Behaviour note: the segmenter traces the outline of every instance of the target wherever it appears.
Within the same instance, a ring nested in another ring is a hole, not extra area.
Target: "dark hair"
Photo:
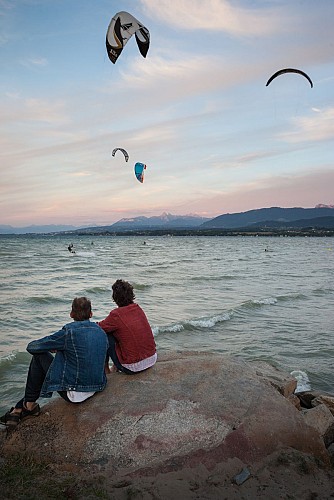
[[[89,319],[90,319],[92,310],[91,307],[91,301],[85,297],[78,297],[73,300],[72,305],[72,318],[76,321],[83,321]]]
[[[134,294],[132,285],[126,281],[119,279],[112,285],[113,292],[112,297],[115,302],[119,307],[126,306],[132,304],[135,298],[135,294]]]

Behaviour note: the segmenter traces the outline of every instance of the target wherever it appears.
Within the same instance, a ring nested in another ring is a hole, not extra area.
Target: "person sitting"
[[[106,365],[106,370],[108,373],[109,365],[109,357],[111,358],[116,370],[128,374],[134,374],[147,369],[153,366],[157,359],[156,345],[150,324],[143,310],[138,304],[134,303],[135,297],[132,285],[126,281],[119,279],[112,285],[112,298],[118,307],[112,310],[106,318],[97,324],[107,333],[109,344],[108,355]]]
[[[55,390],[65,401],[72,403],[80,403],[84,401],[105,388],[107,381],[105,373],[105,362],[108,346],[108,340],[106,334],[95,322],[91,322],[92,313],[91,302],[85,296],[73,299],[70,316],[74,321],[63,326],[63,328],[55,333],[29,343],[26,349],[32,356],[28,372],[24,396],[16,405],[0,418],[0,423],[6,425],[9,430],[15,428],[24,418],[40,415],[40,406],[36,402],[39,397],[49,398]],[[55,353],[54,357],[51,353]]]

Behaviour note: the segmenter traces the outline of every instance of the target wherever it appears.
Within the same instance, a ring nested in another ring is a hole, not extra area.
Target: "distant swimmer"
[[[75,251],[73,247],[73,243],[71,243],[68,247],[68,251],[71,253],[75,253]]]

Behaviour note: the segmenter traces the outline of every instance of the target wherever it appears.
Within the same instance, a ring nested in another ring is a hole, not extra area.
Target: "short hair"
[[[120,307],[129,305],[133,303],[135,296],[132,285],[126,281],[122,280],[123,279],[118,279],[112,286],[113,293],[112,296],[116,304]]]
[[[76,321],[83,321],[89,319],[90,319],[92,310],[91,305],[91,301],[85,297],[77,297],[73,300],[72,305],[72,318]]]

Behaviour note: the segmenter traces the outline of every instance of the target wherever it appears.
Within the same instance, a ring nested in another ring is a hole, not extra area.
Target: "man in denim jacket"
[[[73,300],[70,316],[74,321],[65,325],[61,330],[49,336],[30,342],[27,347],[27,351],[32,355],[28,373],[24,397],[10,410],[0,418],[0,423],[5,424],[9,430],[15,428],[20,421],[29,416],[39,416],[41,407],[35,401],[40,397],[50,398],[53,392],[57,391],[63,399],[69,402],[76,403],[82,402],[105,388],[107,381],[104,368],[108,345],[107,335],[96,323],[89,321],[92,316],[91,302],[84,296]],[[55,353],[54,357],[51,353]]]

